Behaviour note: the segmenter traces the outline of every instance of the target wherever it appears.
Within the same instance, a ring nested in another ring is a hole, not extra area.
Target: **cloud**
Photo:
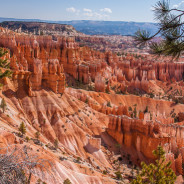
[[[173,5],[173,8],[178,8],[182,5],[184,4],[184,1],[182,1],[178,4]]]
[[[85,12],[83,15],[91,19],[98,20],[108,19],[109,17],[109,15],[103,13],[93,12]]]
[[[88,17],[93,17],[94,14],[89,12],[84,13],[84,15]]]
[[[111,13],[112,13],[112,10],[109,8],[104,8],[99,10],[102,12]]]
[[[69,7],[71,8],[66,8],[66,11],[71,13],[75,13],[77,10],[73,7]]]
[[[70,13],[74,13],[75,15],[79,15],[80,12],[81,11],[73,7],[69,7],[71,8],[66,8],[66,11]]]
[[[91,13],[93,11],[90,9],[84,8],[83,10],[84,12],[88,12]]]
[[[101,9],[97,11],[93,11],[93,10],[86,8],[82,8],[84,9],[80,11],[80,10],[73,7],[69,7],[71,8],[66,8],[66,11],[80,17],[84,17],[81,19],[85,18],[83,19],[98,20],[102,20],[109,19],[109,14],[112,13],[112,10],[108,8]]]

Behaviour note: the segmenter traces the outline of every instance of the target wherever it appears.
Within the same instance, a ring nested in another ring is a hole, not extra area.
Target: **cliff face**
[[[52,35],[69,36],[75,36],[82,35],[82,33],[76,31],[73,26],[69,25],[61,24],[54,24],[42,22],[22,22],[15,21],[17,22],[12,21],[8,21],[7,23],[6,21],[1,23],[0,22],[0,26],[4,27],[16,32],[23,33],[28,33],[38,35]]]
[[[7,80],[3,88],[3,94],[5,95],[0,94],[0,99],[5,98],[7,105],[7,110],[3,114],[0,110],[0,144],[3,148],[9,144],[13,146],[15,144],[17,148],[23,148],[24,146],[28,146],[30,150],[30,154],[50,162],[49,166],[47,167],[47,171],[37,168],[36,173],[33,178],[32,182],[36,182],[39,178],[43,181],[51,183],[62,183],[65,179],[69,178],[72,183],[79,184],[84,182],[87,183],[94,183],[98,184],[103,183],[116,183],[109,177],[104,177],[102,171],[107,169],[111,172],[110,175],[113,174],[111,165],[106,156],[106,152],[103,151],[100,135],[105,131],[105,127],[107,127],[109,117],[92,109],[86,104],[72,96],[67,91],[62,94],[64,95],[57,94],[49,90],[49,91],[43,89],[34,91],[34,96],[27,96],[26,92],[23,87],[17,91],[17,86],[9,80]],[[18,128],[21,122],[25,123],[27,132],[26,135],[31,139],[27,142],[24,138],[18,136]],[[40,132],[39,140],[41,143],[37,145],[35,142],[35,132]],[[58,149],[55,151],[54,144],[55,140],[58,140]],[[62,157],[62,161],[58,159]],[[79,161],[76,160],[80,157]]]
[[[154,121],[147,121],[146,118],[142,120],[140,119],[133,119],[129,117],[125,116],[118,116],[110,115],[109,125],[107,131],[113,138],[115,138],[122,147],[122,154],[130,154],[132,161],[136,163],[140,164],[141,161],[150,162],[154,160],[154,155],[153,157],[152,151],[156,149],[158,145],[162,145],[165,149],[167,153],[166,156],[169,160],[172,155],[173,157],[172,161],[173,163],[173,168],[176,172],[181,174],[183,173],[182,169],[183,157],[184,156],[182,151],[183,149],[184,143],[182,138],[184,133],[183,126],[179,126],[176,124],[174,124],[172,120],[165,120],[163,123],[153,116]]]
[[[116,91],[119,92],[131,91],[133,89],[138,89],[143,92],[150,93],[154,90],[151,86],[154,83],[149,81],[174,82],[178,82],[183,79],[184,67],[183,60],[180,59],[181,62],[175,62],[171,61],[171,58],[165,58],[164,60],[158,61],[151,56],[144,55],[138,58],[131,55],[123,56],[118,56],[109,51],[103,52],[96,51],[87,47],[79,47],[78,43],[76,43],[74,37],[63,37],[56,35],[54,37],[50,36],[37,36],[15,33],[5,29],[0,32],[0,46],[5,47],[10,49],[12,57],[11,58],[11,68],[16,71],[28,71],[33,73],[29,81],[31,87],[30,92],[32,90],[41,88],[41,86],[47,86],[55,92],[62,93],[64,88],[65,73],[71,76],[76,80],[80,81],[85,84],[95,83],[95,90],[103,92],[107,90],[109,91],[116,86]],[[163,93],[162,86],[158,87],[156,82],[155,87],[159,92]]]

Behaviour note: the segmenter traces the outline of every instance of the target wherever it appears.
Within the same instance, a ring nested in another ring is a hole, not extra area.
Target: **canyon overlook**
[[[15,145],[20,148],[24,146],[28,146],[32,154],[50,161],[54,166],[49,165],[47,171],[37,168],[31,183],[34,183],[39,179],[48,183],[63,183],[67,178],[74,184],[111,184],[118,182],[115,173],[118,168],[122,169],[125,183],[129,183],[132,179],[131,173],[133,164],[139,167],[142,160],[148,163],[155,161],[152,151],[160,144],[166,152],[166,159],[172,161],[172,168],[178,176],[183,175],[184,153],[184,114],[184,105],[175,101],[179,99],[183,102],[184,84],[184,62],[182,57],[178,61],[174,61],[169,57],[163,57],[157,58],[152,55],[137,53],[137,55],[129,53],[120,55],[107,49],[104,53],[86,46],[81,47],[80,42],[76,42],[79,38],[84,39],[84,35],[69,36],[53,35],[36,35],[16,32],[0,27],[0,46],[9,51],[4,57],[10,62],[10,68],[13,72],[12,78],[1,79],[3,85],[0,98],[5,99],[7,106],[5,113],[0,112],[0,146]],[[18,128],[21,122],[25,123],[27,131],[28,141],[18,135]],[[35,132],[40,132],[39,142],[35,142]],[[58,149],[53,147],[58,139]],[[99,45],[103,44],[98,38]],[[95,42],[95,37],[90,39]]]

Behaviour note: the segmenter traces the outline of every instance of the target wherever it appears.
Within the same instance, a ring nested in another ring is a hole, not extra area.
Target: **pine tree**
[[[147,113],[148,111],[148,106],[146,106],[146,110],[145,108],[144,113]]]
[[[39,139],[40,135],[40,132],[37,131],[35,134],[36,139]]]
[[[22,136],[25,134],[26,134],[26,128],[24,123],[23,121],[20,125],[19,130],[21,132]]]
[[[54,144],[55,149],[59,148],[58,147],[58,143],[59,145],[58,139],[55,139]]]
[[[130,183],[133,184],[170,184],[174,184],[175,180],[176,180],[176,176],[173,170],[170,168],[171,162],[167,162],[165,156],[165,152],[161,146],[158,146],[156,151],[155,149],[153,152],[153,153],[157,160],[156,159],[155,164],[151,163],[152,164],[147,165],[143,162],[141,163],[142,169],[135,179]]]
[[[4,97],[1,102],[0,107],[2,108],[3,112],[4,113],[6,109],[6,107],[7,107]]]
[[[137,110],[135,105],[133,113],[135,119],[136,117],[137,119]]]
[[[135,34],[135,39],[139,45],[149,44],[147,45],[149,45],[151,49],[153,54],[169,56],[172,56],[173,58],[177,58],[184,53],[184,24],[183,20],[184,14],[184,9],[181,7],[174,8],[170,8],[168,0],[162,0],[157,2],[153,9],[155,17],[155,20],[159,21],[158,22],[158,32],[152,35],[147,31],[145,30],[138,30]],[[157,36],[161,36],[162,38],[161,42],[155,41],[154,43],[153,39]]]
[[[2,70],[0,69],[0,79],[1,79],[5,77],[11,77],[12,73],[12,72],[9,68],[10,63],[9,63],[6,58],[5,60],[1,58],[6,55],[8,52],[9,51],[4,51],[4,49],[2,48],[0,48],[0,68],[2,68],[4,69],[2,73]]]

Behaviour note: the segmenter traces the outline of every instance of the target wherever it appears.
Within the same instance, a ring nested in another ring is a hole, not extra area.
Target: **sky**
[[[69,20],[96,20],[119,21],[124,21],[147,22],[154,22],[153,12],[151,10],[158,0],[0,0],[1,8],[0,13],[0,17],[12,18],[27,19],[37,19],[58,21]],[[170,7],[184,7],[184,1],[178,0],[170,0]]]

